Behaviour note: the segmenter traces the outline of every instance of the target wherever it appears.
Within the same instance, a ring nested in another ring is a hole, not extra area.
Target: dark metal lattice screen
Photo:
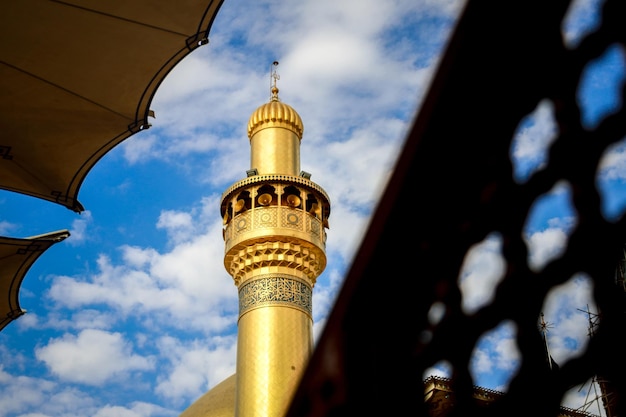
[[[601,199],[595,183],[601,154],[626,136],[626,111],[623,107],[590,131],[582,128],[576,93],[583,68],[610,46],[618,45],[624,50],[626,34],[626,1],[606,0],[600,26],[573,49],[564,46],[560,29],[570,1],[510,0],[468,0],[385,191],[292,404],[288,416],[429,415],[424,402],[423,371],[443,359],[453,365],[452,381],[457,401],[452,414],[468,416],[556,416],[564,391],[599,374],[612,385],[613,416],[624,415],[622,398],[626,395],[626,355],[621,342],[626,324],[624,292],[615,282],[615,271],[626,237],[626,219],[609,222],[601,214]],[[595,301],[602,317],[584,355],[563,365],[558,372],[548,372],[537,322],[547,292],[578,273],[585,273],[593,280]],[[533,202],[563,179],[570,184],[577,221],[564,254],[536,273],[528,267],[528,249],[522,237],[524,224]],[[506,319],[517,324],[517,344],[523,360],[505,395],[487,408],[476,409],[468,366],[477,339]],[[500,235],[507,269],[492,302],[470,316],[462,311],[458,277],[466,251],[492,232]],[[513,181],[509,148],[517,126],[544,98],[552,101],[559,134],[550,149],[548,165],[522,184]],[[435,327],[426,318],[434,302],[445,303],[446,315]]]

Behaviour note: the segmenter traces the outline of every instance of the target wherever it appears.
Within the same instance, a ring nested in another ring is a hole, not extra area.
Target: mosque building
[[[251,149],[251,164],[246,177],[229,187],[222,195],[221,208],[225,246],[224,266],[233,279],[239,295],[238,339],[236,372],[213,388],[186,409],[179,417],[258,416],[271,417],[284,415],[313,349],[312,291],[317,278],[326,268],[325,241],[331,202],[325,191],[310,179],[310,174],[300,170],[300,144],[303,133],[303,123],[298,113],[290,106],[280,101],[278,95],[276,65],[274,61],[270,100],[256,109],[249,119],[247,131]]]

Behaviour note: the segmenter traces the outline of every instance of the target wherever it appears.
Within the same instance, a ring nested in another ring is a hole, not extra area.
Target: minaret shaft
[[[291,232],[291,228],[298,229],[306,222],[318,231],[322,230],[321,220],[310,214],[298,209],[287,207],[254,207],[243,215],[235,216],[225,233],[227,250],[225,265],[235,280],[239,293],[239,313],[236,375],[237,379],[235,409],[235,417],[280,417],[284,415],[313,348],[312,322],[312,291],[316,278],[324,269],[326,262],[322,241],[314,231],[307,234]],[[244,240],[238,239],[237,225],[243,226],[243,219],[256,227],[238,230]],[[273,227],[263,227],[264,222],[272,223]]]
[[[239,322],[239,332],[237,356],[237,399],[235,409],[235,416],[257,417],[284,416],[294,391],[301,377],[303,370],[312,351],[313,342],[311,317],[299,310],[281,306],[268,306],[255,309],[243,315]]]
[[[278,100],[278,89],[274,84],[270,102],[259,107],[250,117],[248,128],[251,150],[251,166],[247,177],[231,186],[222,196],[221,213],[224,223],[223,235],[225,242],[224,266],[233,278],[239,292],[239,311],[235,403],[235,417],[282,417],[285,413],[313,349],[312,291],[316,280],[326,266],[325,241],[331,203],[324,190],[305,176],[300,176],[300,142],[303,130],[302,120],[295,110]]]
[[[250,140],[251,148],[251,168],[256,168],[259,174],[283,174],[297,176],[300,171],[300,140],[290,129],[272,127],[258,131]]]

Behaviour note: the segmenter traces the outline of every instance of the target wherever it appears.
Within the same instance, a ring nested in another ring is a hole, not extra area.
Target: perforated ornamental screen
[[[429,415],[424,400],[423,372],[441,360],[448,361],[454,370],[450,383],[457,397],[451,414],[467,416],[556,416],[564,391],[599,374],[611,384],[613,416],[623,415],[626,369],[622,342],[626,323],[624,291],[615,281],[615,272],[626,237],[626,218],[610,221],[603,216],[596,178],[601,154],[626,136],[626,111],[623,106],[592,130],[583,129],[576,95],[582,71],[588,63],[616,44],[624,52],[626,33],[626,1],[606,0],[601,25],[573,48],[564,47],[561,26],[570,2],[563,0],[469,0],[461,16],[386,189],[294,399],[289,416]],[[551,373],[545,365],[545,353],[537,323],[547,292],[581,272],[593,281],[595,302],[601,314],[601,321],[584,354]],[[467,367],[479,337],[506,320],[516,323],[521,364],[505,395],[483,409],[472,400],[473,382]],[[576,222],[564,253],[537,272],[529,267],[527,246],[523,239],[523,228],[533,203],[561,180],[570,186]],[[501,239],[506,270],[492,301],[471,315],[462,311],[459,281],[463,260],[471,246],[496,233]],[[558,134],[549,151],[548,165],[524,182],[515,182],[510,154],[511,142],[520,121],[546,99],[553,105]],[[445,305],[445,316],[434,326],[428,319],[428,311],[436,301]],[[624,90],[618,92],[624,102]]]

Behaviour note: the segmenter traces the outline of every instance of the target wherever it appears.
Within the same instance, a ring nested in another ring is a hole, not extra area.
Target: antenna
[[[597,327],[599,326],[600,318],[600,314],[596,313],[592,313],[589,308],[588,304],[586,310],[578,309],[576,310],[586,313],[588,317],[588,335],[589,337],[593,337],[595,335]]]
[[[614,417],[615,413],[614,409],[616,400],[612,388],[611,383],[601,375],[596,374],[591,379],[587,394],[587,399],[589,398],[592,388],[596,397],[588,401],[583,406],[585,407],[584,411],[594,404],[598,406],[598,414],[602,415],[601,412],[601,407],[607,417]],[[601,317],[601,313],[592,313],[590,309],[588,304],[586,310],[576,309],[587,314],[588,320],[588,337],[593,338],[596,334],[597,328],[600,324]],[[582,390],[586,383],[583,383],[580,388]],[[600,391],[600,394],[597,393],[597,387]]]
[[[278,93],[277,82],[280,78],[279,74],[277,73],[276,68],[279,64],[279,62],[274,60],[270,68],[270,87],[271,95],[270,100],[273,101],[278,101]]]
[[[544,320],[544,314],[545,313],[541,312],[540,317],[541,317],[540,322],[540,330],[544,336],[545,337],[549,329],[553,327],[552,324],[549,323]]]
[[[558,369],[558,365],[553,359],[550,353],[548,344],[547,335],[549,329],[553,327],[551,323],[546,322],[544,319],[544,314],[545,313],[541,312],[540,319],[540,330],[542,335],[546,357],[548,364],[550,370],[554,370]]]

